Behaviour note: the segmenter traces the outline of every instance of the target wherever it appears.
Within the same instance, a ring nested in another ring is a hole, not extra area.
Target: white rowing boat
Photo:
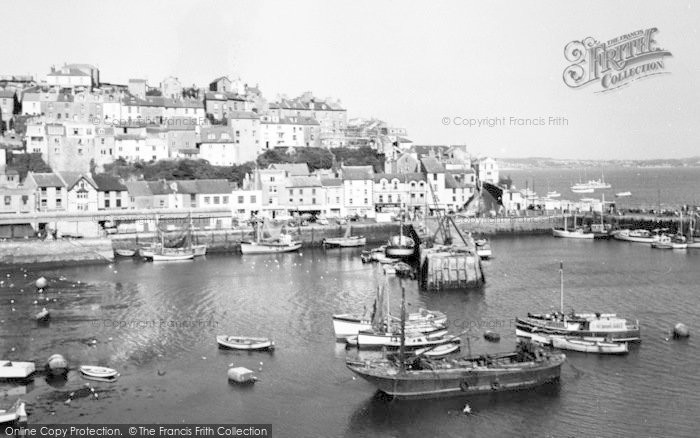
[[[219,335],[216,339],[220,348],[228,349],[247,350],[253,351],[258,350],[273,350],[275,346],[275,342],[268,338],[256,337],[228,336],[224,335]]]
[[[110,368],[98,366],[93,366],[85,365],[79,367],[79,371],[83,377],[90,379],[106,381],[110,381],[115,380],[119,375],[118,371]]]

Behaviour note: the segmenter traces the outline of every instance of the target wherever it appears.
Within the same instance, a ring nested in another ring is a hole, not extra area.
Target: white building
[[[479,177],[480,181],[484,182],[488,182],[497,185],[499,181],[499,170],[498,165],[495,159],[489,157],[479,160]]]
[[[343,195],[344,206],[347,214],[374,217],[373,185],[374,173],[372,166],[342,166],[341,170],[344,190]]]

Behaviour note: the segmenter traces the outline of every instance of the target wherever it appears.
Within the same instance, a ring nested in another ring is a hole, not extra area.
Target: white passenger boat
[[[252,337],[232,336],[220,335],[215,338],[220,348],[226,349],[247,350],[251,351],[258,350],[273,350],[276,344],[270,338],[258,337]]]

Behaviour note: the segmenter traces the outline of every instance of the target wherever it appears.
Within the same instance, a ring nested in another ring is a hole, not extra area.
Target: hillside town
[[[498,186],[499,168],[494,158],[473,158],[465,145],[445,146],[418,146],[407,138],[407,129],[394,127],[378,119],[348,118],[347,111],[337,99],[315,97],[310,91],[292,99],[282,96],[269,102],[258,86],[250,86],[237,77],[220,76],[204,87],[186,86],[176,77],[167,77],[155,87],[142,79],[130,79],[127,84],[101,82],[99,68],[86,64],[66,64],[59,68],[51,67],[45,77],[38,80],[30,76],[0,76],[0,119],[3,133],[0,148],[0,189],[3,199],[1,214],[58,213],[83,213],[114,210],[203,209],[230,210],[233,218],[287,218],[307,214],[316,217],[375,217],[377,212],[407,211],[412,214],[426,214],[438,208],[450,212],[463,212],[485,182]],[[104,170],[116,162],[128,164],[184,160],[203,160],[213,166],[235,166],[254,162],[261,154],[274,149],[290,155],[303,148],[369,148],[383,160],[383,166],[347,165],[339,161],[329,168],[311,170],[306,163],[272,163],[264,167],[256,166],[240,182],[223,179],[145,180],[136,176],[124,178]],[[28,155],[40,156],[46,170],[28,169],[24,175],[9,163]],[[526,207],[518,196],[517,209]],[[61,221],[54,225],[61,231]]]

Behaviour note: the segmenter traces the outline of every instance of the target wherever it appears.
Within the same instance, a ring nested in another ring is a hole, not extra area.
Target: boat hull
[[[587,233],[583,232],[571,231],[559,229],[552,229],[553,236],[563,238],[586,239],[594,239],[594,233]]]
[[[180,254],[163,254],[153,253],[150,258],[155,262],[177,261],[190,260],[194,258],[194,255],[191,251],[190,253]]]
[[[629,350],[627,342],[616,343],[597,341],[590,341],[578,339],[551,337],[551,343],[552,347],[563,350],[600,354],[627,354]]]
[[[445,344],[450,343],[459,343],[461,339],[451,336],[447,336],[447,329],[440,329],[425,333],[416,332],[414,335],[406,335],[405,342],[404,348],[408,349],[413,349]],[[399,333],[391,334],[377,334],[369,332],[360,332],[357,336],[356,346],[360,349],[380,349],[384,348],[391,349],[400,349],[401,337]]]
[[[324,240],[324,245],[332,247],[360,247],[366,245],[366,237],[356,237],[346,238],[342,237],[340,238],[328,238]]]
[[[116,249],[115,251],[116,255],[123,257],[132,257],[134,256],[136,252],[135,250],[127,249]]]
[[[397,372],[393,375],[359,362],[346,364],[349,369],[384,393],[398,399],[418,399],[451,397],[519,390],[537,387],[549,383],[555,383],[559,381],[561,372],[561,365],[565,362],[564,354],[559,354],[544,363],[529,362],[520,364],[516,367],[489,368],[425,370]]]
[[[302,246],[302,242],[293,242],[290,244],[271,244],[252,242],[242,242],[240,248],[242,254],[269,254],[291,252],[299,250]]]
[[[249,338],[225,336],[217,336],[217,343],[220,349],[222,349],[256,351],[267,350],[273,350],[275,345],[273,341],[267,338]]]
[[[360,316],[351,314],[336,314],[332,316],[334,330],[336,339],[342,339],[358,335],[360,331],[368,331],[372,329],[371,321]],[[441,312],[429,311],[424,310],[419,312],[408,314],[406,324],[407,330],[429,332],[444,327],[447,321],[446,315]]]
[[[206,255],[207,248],[207,244],[199,244],[197,245],[193,245],[192,248],[194,252],[194,256],[196,257],[198,256],[202,256]]]
[[[618,342],[637,342],[641,341],[640,329],[601,331],[579,330],[571,330],[560,328],[552,327],[545,324],[539,324],[518,318],[516,318],[516,335],[523,337],[528,337],[532,334],[550,336],[560,336],[573,337],[585,339],[609,339]]]
[[[410,247],[387,246],[385,250],[385,255],[390,258],[408,258],[413,256],[416,248]]]

